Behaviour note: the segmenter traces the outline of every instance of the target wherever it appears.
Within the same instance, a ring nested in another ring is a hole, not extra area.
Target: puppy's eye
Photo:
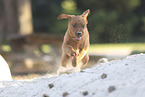
[[[86,25],[82,25],[83,29],[85,26]]]
[[[76,27],[76,25],[74,24],[71,26]]]

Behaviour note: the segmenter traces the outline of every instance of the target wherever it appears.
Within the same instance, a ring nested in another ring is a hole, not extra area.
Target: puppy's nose
[[[77,36],[82,36],[82,32],[78,31],[77,34]]]

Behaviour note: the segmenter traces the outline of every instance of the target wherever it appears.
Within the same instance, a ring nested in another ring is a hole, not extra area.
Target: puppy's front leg
[[[77,55],[79,54],[75,51],[77,50],[73,50],[75,49],[70,45],[63,45],[62,48],[63,52],[65,52],[69,57],[73,57]]]
[[[63,67],[66,67],[66,65],[71,57],[75,58],[73,57],[77,56],[77,53],[71,45],[69,45],[63,44],[62,48],[63,52],[62,56],[61,63]]]
[[[77,58],[77,59],[80,64],[81,61],[87,53],[88,51],[88,49],[82,49],[80,52],[78,57]]]
[[[81,53],[77,52],[80,54],[77,54],[77,55],[73,57],[72,64],[75,68],[82,60],[87,53],[89,51],[84,49],[79,52]],[[84,65],[84,64],[83,63],[83,65]]]
[[[82,60],[81,60],[83,64],[82,63],[82,67],[86,65],[87,65],[88,61],[89,61],[89,57],[88,52],[83,58]]]
[[[72,60],[72,66],[75,67],[78,65],[78,61],[76,56],[74,56]]]

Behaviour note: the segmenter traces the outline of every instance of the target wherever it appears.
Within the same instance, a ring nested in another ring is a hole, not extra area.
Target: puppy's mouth
[[[82,32],[81,31],[77,31],[74,37],[76,39],[74,40],[80,41],[82,38]]]
[[[75,36],[75,40],[80,41],[82,37]]]

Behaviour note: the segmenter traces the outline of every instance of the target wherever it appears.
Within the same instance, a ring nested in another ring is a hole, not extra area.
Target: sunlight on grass
[[[39,49],[34,49],[33,53],[34,51],[34,54],[40,54],[40,53]]]
[[[91,44],[89,51],[89,53],[102,53],[111,52],[109,53],[114,52],[119,52],[126,51],[131,52],[136,51],[141,52],[145,52],[145,43],[118,43],[114,44],[110,43],[105,43],[107,44]],[[43,44],[41,47],[41,49],[44,53],[48,53],[47,54],[51,52],[51,46],[47,44]],[[2,51],[6,52],[10,52],[11,50],[11,49],[10,45],[4,44],[1,49],[2,49]],[[39,53],[39,50],[38,49],[34,51],[35,53]]]
[[[2,51],[6,52],[10,52],[11,50],[11,49],[10,45],[2,45]]]
[[[51,48],[50,45],[44,44],[41,46],[42,51],[45,53],[50,53],[51,52]]]
[[[133,51],[145,52],[145,43],[123,43],[111,44],[107,43],[109,44],[91,44],[89,51],[89,53],[101,52],[116,51],[126,51],[124,50],[132,52]]]
[[[72,0],[64,0],[61,5],[64,11],[68,13],[70,13],[74,12],[77,8],[76,3]]]

